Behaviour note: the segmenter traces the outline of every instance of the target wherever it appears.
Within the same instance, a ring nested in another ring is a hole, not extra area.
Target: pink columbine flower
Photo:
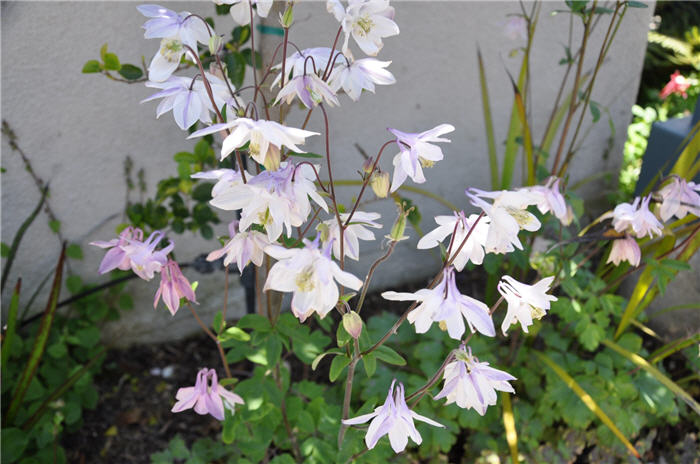
[[[612,224],[617,232],[632,232],[638,239],[648,235],[651,239],[654,235],[662,235],[663,226],[649,209],[650,195],[641,199],[637,196],[632,204],[626,203],[622,203],[616,206],[612,213]]]
[[[455,353],[456,360],[447,364],[444,373],[444,384],[443,388],[434,399],[447,398],[446,404],[456,403],[459,407],[467,409],[474,408],[482,417],[489,406],[495,405],[497,401],[497,390],[512,393],[516,392],[508,382],[517,379],[506,372],[490,367],[488,362],[479,362],[477,358],[472,356],[471,347],[467,351],[463,345]]]
[[[280,91],[274,103],[276,105],[281,101],[290,104],[297,96],[306,107],[310,109],[325,101],[330,106],[335,106],[339,105],[336,95],[326,82],[313,73],[313,69],[310,68],[306,74],[292,78]],[[313,67],[310,61],[307,66]]]
[[[176,394],[177,401],[171,411],[175,413],[183,411],[187,409],[194,408],[195,412],[201,415],[210,414],[218,420],[223,420],[225,408],[233,412],[236,404],[244,404],[243,399],[238,395],[229,391],[218,383],[216,371],[212,369],[203,368],[198,372],[196,382],[193,387],[180,388]]]
[[[519,322],[524,332],[528,334],[528,327],[533,324],[533,319],[539,319],[543,317],[550,308],[550,303],[558,299],[554,296],[547,294],[554,280],[553,276],[547,277],[532,285],[522,283],[505,274],[497,287],[499,292],[506,300],[508,307],[506,316],[504,318],[501,328],[504,335],[512,324]]]
[[[482,264],[485,255],[484,248],[489,228],[489,219],[486,215],[477,221],[478,215],[466,216],[462,210],[451,216],[436,216],[435,221],[439,226],[422,237],[417,244],[417,249],[429,249],[437,246],[454,232],[454,237],[451,238],[452,246],[451,257],[459,250],[453,262],[455,270],[462,271],[466,265],[470,261],[478,265]],[[468,238],[460,250],[459,248],[469,233]]]
[[[372,419],[365,437],[366,446],[371,450],[382,436],[388,435],[392,449],[397,453],[402,452],[407,445],[409,436],[419,446],[423,439],[414,424],[414,419],[438,427],[444,427],[443,425],[419,414],[409,409],[406,403],[404,387],[401,382],[394,390],[395,380],[393,380],[384,404],[376,408],[374,412],[343,420],[343,424],[348,425],[362,424]]]
[[[666,221],[675,215],[679,219],[683,218],[689,213],[700,217],[700,185],[691,182],[687,182],[685,179],[673,176],[670,183],[660,190],[658,194],[662,197],[662,201],[659,211],[659,215],[662,220]]]
[[[425,183],[422,167],[430,167],[436,162],[444,158],[442,149],[432,143],[439,142],[451,143],[450,139],[439,137],[455,130],[454,126],[447,124],[441,124],[432,129],[419,133],[407,133],[391,128],[386,129],[396,137],[396,142],[401,152],[393,158],[394,172],[392,181],[391,192],[396,191],[409,176],[415,183]]]
[[[671,76],[669,81],[664,87],[661,91],[659,95],[661,99],[665,99],[672,94],[681,95],[685,99],[687,98],[687,94],[686,90],[691,86],[691,80],[681,75],[677,69]]]
[[[606,263],[612,263],[617,267],[622,261],[626,261],[635,267],[639,266],[641,259],[641,250],[635,239],[633,237],[627,236],[624,238],[614,240],[611,249],[608,259]]]
[[[156,251],[155,249],[159,242],[164,238],[164,234],[159,231],[154,231],[145,242],[134,239],[128,240],[128,244],[122,247],[130,259],[131,270],[141,278],[148,281],[152,279],[155,272],[160,272],[161,268],[167,263],[167,255],[174,247],[174,243],[170,242],[165,248]]]
[[[128,270],[131,266],[131,261],[124,248],[132,240],[143,240],[143,230],[129,226],[120,233],[119,238],[108,241],[98,241],[90,242],[90,245],[96,246],[102,248],[111,248],[105,255],[99,267],[98,272],[104,274],[115,269]]]
[[[443,271],[443,277],[440,283],[432,289],[421,289],[414,293],[406,293],[389,291],[381,294],[383,298],[396,301],[417,301],[421,303],[408,314],[407,320],[414,325],[417,333],[425,333],[429,329],[433,322],[444,322],[449,335],[452,339],[460,339],[465,331],[464,319],[472,332],[477,331],[487,336],[494,337],[495,333],[494,325],[490,315],[488,306],[482,302],[460,293],[456,285],[454,268],[449,267]]]
[[[569,225],[573,219],[573,212],[570,206],[566,202],[564,197],[560,191],[560,179],[556,177],[550,177],[544,186],[538,185],[524,188],[519,190],[533,194],[537,197],[537,201],[536,205],[539,211],[543,214],[550,212],[565,226]]]
[[[154,308],[156,308],[161,297],[173,316],[179,308],[181,297],[196,303],[195,293],[189,281],[185,278],[176,262],[170,259],[161,270],[161,282],[154,299]]]
[[[265,247],[271,244],[265,234],[254,230],[246,231],[239,231],[238,226],[239,222],[235,220],[229,224],[229,241],[225,244],[223,248],[213,251],[206,257],[207,261],[214,261],[225,255],[224,261],[224,265],[227,266],[235,260],[239,271],[242,274],[244,268],[251,262],[256,266],[261,266],[263,260]]]

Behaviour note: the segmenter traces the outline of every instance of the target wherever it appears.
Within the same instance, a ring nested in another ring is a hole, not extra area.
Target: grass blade
[[[510,394],[506,392],[501,392],[501,397],[503,405],[503,417],[504,427],[506,434],[506,438],[510,451],[513,464],[517,464],[519,461],[518,455],[519,456],[517,443],[518,441],[517,434],[510,396]]]
[[[523,141],[526,155],[527,175],[527,185],[535,185],[535,168],[533,158],[533,149],[532,140],[529,128],[524,101],[522,95],[519,90],[512,77],[508,73],[514,92],[514,103],[517,109],[517,113],[520,120],[520,124],[523,134]]]
[[[553,370],[581,400],[615,435],[628,449],[635,457],[640,458],[639,454],[634,447],[602,409],[598,405],[590,395],[563,369],[547,356],[540,352],[535,352],[541,361]]]
[[[670,174],[675,174],[687,180],[692,180],[695,176],[700,168],[700,163],[697,162],[697,159],[700,154],[700,120],[692,129],[686,138],[690,140],[684,148],[670,172]]]
[[[480,83],[482,100],[482,104],[488,149],[489,160],[491,175],[491,186],[493,190],[498,190],[498,185],[499,171],[492,117],[491,113],[490,102],[488,91],[488,86],[485,73],[483,60],[480,49],[477,46],[477,53]]]
[[[675,340],[654,351],[650,356],[649,363],[651,364],[655,364],[673,354],[692,345],[700,342],[700,334],[696,334],[686,338]]]
[[[10,355],[15,334],[21,286],[21,279],[18,280],[12,295],[7,318],[7,329],[3,338],[2,345],[1,363],[2,369],[6,368]]]
[[[61,288],[63,269],[65,258],[66,245],[64,242],[57,266],[54,279],[47,304],[29,358],[13,393],[11,402],[6,414],[4,421],[5,425],[12,424],[15,417],[21,405],[30,383],[34,376],[44,353],[55,314]]]
[[[505,153],[503,162],[503,166],[501,186],[502,189],[509,189],[511,184],[518,148],[517,138],[521,133],[520,119],[518,115],[518,109],[515,101],[511,113],[508,133],[507,133]],[[525,53],[522,63],[518,80],[518,89],[524,89],[528,66],[528,55]]]
[[[459,211],[459,208],[447,200],[429,191],[418,187],[407,185],[402,185],[398,190],[406,191],[418,194],[434,200],[450,209],[452,211]],[[334,186],[361,186],[364,181],[358,180],[334,180]]]
[[[647,360],[635,353],[628,351],[610,340],[604,339],[600,342],[609,348],[615,351],[639,367],[645,370],[687,404],[693,410],[700,415],[700,404],[688,393],[669,378],[648,362]]]

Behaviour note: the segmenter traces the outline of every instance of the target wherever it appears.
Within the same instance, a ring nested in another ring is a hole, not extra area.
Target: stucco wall
[[[67,239],[82,243],[111,237],[124,205],[125,186],[122,173],[125,155],[130,155],[138,168],[143,167],[152,192],[158,179],[175,172],[172,154],[193,147],[168,114],[155,120],[155,103],[139,105],[140,100],[153,93],[141,85],[127,85],[79,72],[86,60],[95,58],[104,42],[125,62],[139,62],[142,54],[149,60],[158,45],[156,40],[144,41],[141,26],[144,21],[132,2],[2,2],[2,116],[14,128],[38,175],[51,183],[51,205],[63,225],[62,232]],[[505,70],[517,77],[520,59],[508,55],[519,43],[507,39],[502,32],[507,13],[518,13],[518,2],[393,2],[401,35],[387,39],[378,58],[391,61],[397,83],[363,95],[358,104],[341,95],[342,108],[330,109],[332,150],[337,178],[354,179],[361,160],[355,142],[371,155],[389,138],[386,126],[416,133],[447,121],[456,127],[451,144],[443,146],[446,159],[428,171],[425,187],[461,207],[470,208],[463,193],[466,186],[489,188],[489,175],[475,51],[479,43],[486,63],[496,135],[501,153],[512,102],[512,91]],[[654,5],[647,9],[629,9],[599,76],[592,98],[608,109],[616,132],[612,136],[605,112],[601,121],[592,129],[570,170],[574,181],[602,171],[614,171],[619,166],[632,104],[636,95],[646,41],[647,27]],[[557,63],[563,56],[569,22],[567,14],[551,15],[554,10],[564,8],[563,2],[544,2],[532,55],[533,133],[538,140],[564,68]],[[2,240],[7,244],[40,196],[19,157],[2,140]],[[26,235],[12,274],[23,276],[25,288],[33,288],[55,261],[59,244],[42,216]],[[401,243],[390,265],[385,265],[373,283],[379,288],[428,275],[439,265],[431,253],[415,251],[416,232],[411,232],[412,239]],[[298,26],[290,38],[300,47],[329,46],[338,25],[321,2],[302,2],[295,7]],[[133,318],[144,311],[153,320],[152,297],[156,284],[134,283],[137,306],[114,331],[122,339],[141,323],[152,341],[169,335],[169,324],[186,328],[188,319],[179,315],[172,321],[164,311],[157,312],[155,331]],[[221,297],[206,289],[218,287],[224,276],[217,274],[210,279],[192,274],[190,278],[206,282],[199,294],[203,311],[216,311]],[[215,247],[199,239],[176,236],[178,258],[186,261]],[[84,245],[85,261],[73,264],[73,270],[87,276],[93,276],[103,252]],[[416,201],[423,215],[423,229],[431,230],[432,216],[446,211],[434,201],[406,194]],[[592,67],[609,19],[605,15],[590,42],[587,67]],[[160,3],[171,8],[213,15],[213,6],[208,2]],[[392,204],[386,202],[368,204],[365,209],[382,212],[386,234],[395,216]],[[366,258],[359,266],[349,266],[359,276],[380,252],[380,241],[365,246]],[[590,199],[614,184],[598,182],[583,189]],[[234,27],[231,17],[217,17],[217,29],[222,33]],[[305,113],[294,111],[288,118],[289,125],[299,125]],[[239,289],[232,290],[231,301],[242,312]],[[261,46],[268,51],[277,37],[263,36]],[[322,152],[320,136],[306,147],[311,151]],[[309,128],[321,129],[320,112],[315,112]],[[387,156],[382,166],[391,172],[391,156]],[[352,192],[342,189],[346,199]]]

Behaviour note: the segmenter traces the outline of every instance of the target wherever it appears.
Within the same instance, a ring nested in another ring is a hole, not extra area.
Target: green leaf
[[[251,58],[252,53],[250,48],[248,48],[243,50],[242,49],[241,53],[246,62],[249,66],[253,66]],[[259,69],[262,68],[262,56],[257,51],[255,54],[256,59],[255,62],[255,67]]]
[[[631,8],[648,8],[648,5],[644,4],[644,3],[639,1],[629,0],[627,3],[627,5]]]
[[[271,326],[269,320],[261,315],[255,314],[247,314],[240,319],[237,325],[237,327],[245,329],[252,329],[256,331],[267,332],[271,331]]]
[[[177,152],[173,157],[175,162],[179,163],[184,162],[190,163],[194,163],[198,160],[194,153],[186,152]]]
[[[116,54],[110,53],[106,53],[103,58],[105,69],[110,70],[119,71],[121,68],[121,64]]]
[[[385,345],[380,345],[374,352],[377,358],[389,364],[395,365],[402,366],[406,364],[406,360],[394,350]]]
[[[57,234],[60,231],[61,223],[59,220],[50,220],[48,224],[49,224],[50,229],[55,233]]]
[[[96,60],[91,60],[87,61],[82,69],[82,73],[95,73],[100,72],[101,68],[101,67],[100,63]]]
[[[16,461],[21,457],[29,442],[29,434],[17,428],[7,428],[3,427],[1,434],[2,448],[1,446],[2,462],[10,463]]]
[[[288,152],[287,154],[290,156],[298,157],[302,158],[321,159],[325,158],[324,156],[314,153],[304,153]]]
[[[352,339],[351,335],[344,329],[343,324],[339,322],[338,327],[336,332],[337,346],[342,347],[349,343]]]
[[[278,335],[273,334],[268,338],[267,343],[266,355],[267,357],[267,366],[270,367],[276,366],[280,359],[282,351],[282,344]]]
[[[7,367],[7,365],[13,346],[16,328],[16,324],[21,286],[21,279],[18,279],[11,298],[9,310],[6,322],[7,326],[5,334],[2,341],[1,358],[1,365],[4,377]]]
[[[322,353],[321,353],[315,357],[311,364],[311,366],[312,370],[316,370],[317,367],[320,362],[325,356],[330,354],[335,355],[343,354],[344,352],[339,349],[335,348]]]
[[[219,340],[223,341],[234,340],[244,342],[248,342],[251,338],[249,334],[238,327],[229,327],[219,336]]]
[[[373,376],[376,371],[377,362],[376,361],[376,357],[372,352],[363,356],[362,357],[363,365],[368,378]]]
[[[245,75],[246,65],[246,59],[240,52],[234,52],[226,55],[225,60],[227,74],[232,83],[235,88],[239,88],[242,86]]]
[[[597,103],[591,100],[589,104],[591,113],[593,118],[593,123],[596,123],[600,118],[601,114],[600,109]]]
[[[182,437],[178,435],[169,442],[168,448],[173,458],[178,459],[187,459],[190,455],[190,453],[185,442]]]
[[[9,256],[10,252],[10,248],[6,243],[2,242],[1,244],[0,242],[0,256],[3,258],[5,258]]]
[[[250,37],[250,25],[243,26],[238,26],[233,29],[232,34],[233,41],[237,44],[240,45],[244,44]]]
[[[223,315],[221,311],[217,311],[217,313],[215,314],[212,326],[213,326],[214,330],[217,335],[221,333],[221,332],[225,327],[225,323],[223,320]]]
[[[514,101],[511,112],[509,127],[507,134],[505,152],[503,162],[503,168],[501,182],[501,188],[506,189],[510,188],[516,162],[516,158],[519,147],[516,138],[521,135],[522,129],[520,123],[520,118],[518,114],[518,103]],[[517,89],[524,89],[526,84],[528,65],[528,56],[524,53],[517,85]]]
[[[333,360],[330,367],[329,378],[331,382],[334,382],[340,375],[344,369],[346,367],[350,364],[351,360],[346,354],[341,356],[336,356]]]
[[[123,64],[118,71],[121,76],[128,80],[136,80],[142,77],[143,73],[142,69],[134,65],[130,64]]]
[[[66,256],[69,258],[78,260],[82,260],[83,258],[83,253],[81,248],[80,245],[76,244],[70,244],[66,249]]]
[[[496,148],[495,138],[488,91],[488,86],[481,52],[477,45],[477,54],[481,92],[483,115],[486,133],[486,137],[488,145],[489,162],[491,174],[491,186],[494,191],[498,188],[499,169]]]
[[[225,417],[223,425],[222,433],[221,438],[224,443],[229,445],[234,442],[235,436],[235,424],[233,414],[227,409],[225,409]]]
[[[108,44],[106,43],[101,47],[100,52],[100,56],[102,60],[103,61],[104,61],[108,48]]]

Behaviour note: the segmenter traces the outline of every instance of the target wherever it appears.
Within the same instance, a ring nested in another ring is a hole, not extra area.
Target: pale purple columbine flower
[[[488,234],[490,220],[486,215],[477,221],[478,215],[471,214],[467,219],[463,211],[456,212],[451,216],[435,216],[435,221],[439,226],[421,238],[417,245],[417,249],[428,249],[438,246],[449,236],[456,232],[451,239],[452,247],[450,257],[454,255],[469,233],[468,238],[453,260],[453,266],[461,272],[469,261],[478,265],[482,264],[485,253],[484,248]]]
[[[315,67],[317,75],[322,74],[328,65],[332,50],[327,47],[315,47],[297,51],[288,57],[285,62],[285,82],[292,78],[302,76],[305,74],[313,73]],[[281,72],[282,64],[281,62],[273,66],[272,70],[280,72],[272,83],[271,88],[275,87],[281,80]],[[344,60],[339,57],[335,61],[334,67],[339,66]],[[334,56],[341,53],[336,51]]]
[[[90,242],[90,245],[96,246],[102,248],[111,248],[105,255],[99,267],[98,272],[104,274],[115,269],[126,270],[130,269],[131,265],[131,260],[123,247],[129,244],[130,240],[137,240],[139,241],[143,239],[143,230],[129,226],[120,233],[119,238],[108,241],[96,241]]]
[[[224,261],[224,265],[227,266],[235,260],[239,271],[241,274],[248,263],[252,262],[256,266],[261,266],[263,261],[264,254],[264,250],[270,243],[266,235],[260,232],[252,230],[248,231],[238,231],[238,221],[234,220],[229,225],[229,239],[223,248],[210,252],[207,257],[207,261],[214,261],[225,255]]]
[[[416,301],[421,303],[408,314],[407,320],[414,325],[417,333],[426,333],[434,321],[444,325],[450,337],[459,340],[465,331],[464,319],[472,332],[477,331],[489,337],[495,336],[495,328],[489,312],[488,306],[482,302],[468,296],[461,294],[456,285],[454,268],[449,267],[443,271],[443,277],[439,284],[432,289],[421,289],[414,293],[407,293],[390,291],[382,293],[383,298],[396,301]]]
[[[522,229],[530,231],[537,231],[541,226],[539,220],[526,209],[530,205],[538,204],[539,197],[526,191],[499,191],[489,192],[471,188],[464,192],[469,197],[472,204],[482,209],[490,220],[488,233],[484,249],[488,253],[504,253],[511,252],[515,248],[522,249],[522,245],[518,237],[518,233]],[[493,198],[493,203],[489,204],[484,198]]]
[[[504,34],[508,39],[513,40],[526,40],[528,36],[528,27],[527,20],[523,17],[519,15],[515,15],[510,17],[506,22],[504,28]]]
[[[641,259],[641,250],[635,239],[629,236],[625,236],[624,238],[616,239],[613,242],[608,259],[605,263],[612,263],[617,267],[622,261],[626,261],[635,267],[639,266]]]
[[[662,235],[663,226],[649,209],[650,195],[642,199],[636,197],[632,204],[626,203],[622,203],[616,206],[612,213],[612,224],[617,232],[631,232],[638,238],[642,238],[648,235],[651,239],[654,235]]]
[[[547,277],[532,285],[522,283],[505,274],[497,287],[499,292],[505,299],[507,303],[507,313],[503,321],[501,328],[504,335],[512,324],[519,322],[524,332],[528,334],[528,327],[533,324],[533,319],[540,319],[545,315],[550,308],[550,302],[558,300],[555,296],[547,294],[554,279],[554,276]]]
[[[217,180],[211,191],[212,198],[216,198],[220,194],[235,186],[243,185],[243,181],[241,173],[236,170],[223,168],[208,171],[204,171],[193,174],[189,177],[198,179]],[[252,177],[252,174],[246,172],[247,178]]]
[[[221,159],[224,159],[237,149],[249,142],[249,153],[254,160],[261,164],[266,164],[266,156],[276,156],[278,160],[280,156],[280,148],[284,146],[298,153],[305,153],[296,145],[305,143],[305,139],[318,133],[285,126],[273,121],[265,120],[254,120],[247,118],[237,118],[231,122],[216,124],[192,133],[188,138],[198,137],[222,131],[228,129],[232,129],[231,133],[223,140],[221,150]]]
[[[407,445],[409,436],[418,446],[423,441],[414,424],[414,419],[440,428],[445,426],[409,409],[405,399],[405,393],[403,384],[399,382],[398,386],[394,389],[397,380],[393,379],[384,404],[376,408],[374,412],[343,420],[343,424],[348,425],[360,424],[372,420],[365,436],[365,442],[368,449],[372,449],[383,435],[388,435],[392,449],[397,453],[402,452]]]
[[[149,80],[156,82],[167,80],[177,68],[186,50],[185,45],[197,51],[197,42],[208,45],[209,32],[205,22],[186,11],[178,13],[158,5],[142,5],[136,8],[145,16],[151,18],[144,24],[145,38],[162,38],[161,46],[149,65]]]
[[[224,420],[224,416],[225,408],[233,412],[236,404],[244,404],[243,399],[238,395],[219,385],[216,370],[204,368],[198,372],[195,385],[192,387],[187,387],[178,389],[176,396],[177,401],[171,411],[177,413],[192,408],[200,415],[210,414],[218,420]]]
[[[399,26],[393,21],[394,15],[394,8],[389,6],[389,0],[349,0],[347,10],[339,0],[327,0],[327,11],[332,14],[341,24],[345,37],[342,49],[346,55],[350,55],[349,44],[349,39],[351,35],[364,53],[371,56],[376,56],[383,46],[382,38],[399,35]]]
[[[320,233],[313,242],[304,239],[305,247],[288,249],[277,245],[270,245],[264,250],[267,254],[278,260],[271,268],[264,287],[264,291],[273,290],[284,292],[292,292],[291,311],[302,323],[314,312],[318,313],[320,317],[324,317],[338,304],[339,292],[336,282],[353,290],[358,290],[364,284],[361,280],[348,272],[343,271],[331,258],[331,244],[326,245],[322,251],[319,247]]]
[[[189,281],[185,278],[176,262],[170,259],[161,269],[161,282],[154,299],[154,308],[156,308],[161,297],[172,315],[175,315],[180,305],[180,299],[184,298],[192,302],[197,303],[194,291]]]
[[[662,201],[658,213],[662,221],[666,221],[675,215],[678,219],[682,219],[689,213],[700,217],[700,185],[693,182],[688,182],[684,179],[673,175],[670,183],[668,184],[659,191]]]
[[[564,197],[560,191],[560,179],[556,177],[550,177],[544,186],[537,185],[520,189],[520,191],[528,192],[538,197],[536,205],[539,211],[543,214],[550,212],[566,227],[573,221],[573,212],[570,206],[566,202]]]
[[[274,0],[214,0],[214,3],[218,5],[222,5],[226,4],[231,5],[230,13],[233,19],[240,25],[246,25],[250,23],[251,17],[250,10],[251,4],[257,7],[252,10],[255,12],[262,18],[267,18],[268,15]]]
[[[366,228],[369,227],[377,229],[382,228],[382,224],[374,222],[381,217],[379,213],[368,213],[360,211],[356,211],[352,217],[351,221],[345,229],[344,234],[344,255],[354,260],[359,261],[359,240],[375,240],[375,234]],[[340,237],[338,221],[334,218],[326,221],[319,226],[322,233],[322,239],[325,244],[333,242],[332,248],[334,257],[340,260]],[[346,223],[350,213],[343,213],[339,215],[342,223]]]
[[[141,278],[147,281],[151,280],[156,272],[160,272],[162,267],[167,263],[167,255],[174,247],[174,243],[170,242],[165,248],[159,250],[155,250],[160,241],[164,238],[164,234],[160,231],[154,231],[145,242],[135,239],[129,239],[127,244],[122,247],[126,254],[129,258],[132,271]]]
[[[386,129],[396,137],[396,142],[401,152],[393,158],[394,171],[391,188],[391,192],[396,191],[409,176],[415,183],[425,183],[422,167],[430,167],[436,162],[444,158],[442,149],[432,143],[439,142],[451,143],[449,139],[439,137],[442,135],[454,131],[454,126],[447,124],[442,124],[430,130],[419,133],[407,133],[391,128]]]
[[[328,105],[333,106],[339,105],[336,95],[326,82],[312,72],[307,72],[307,74],[292,78],[279,92],[275,101],[273,104],[275,105],[282,101],[289,104],[293,101],[295,97],[299,98],[303,105],[310,109],[325,101]],[[308,66],[312,66],[309,62]]]
[[[241,184],[230,187],[213,198],[210,203],[215,207],[226,210],[242,210],[239,226],[239,230],[246,230],[254,223],[265,227],[270,242],[275,242],[282,233],[284,226],[287,231],[287,236],[291,237],[293,227],[299,227],[305,222],[311,211],[310,198],[320,206],[324,211],[328,212],[328,207],[318,192],[314,183],[316,179],[313,168],[307,164],[300,165],[284,162],[278,171],[264,171],[256,176],[249,178],[248,184]]]
[[[490,367],[488,362],[480,362],[472,354],[470,347],[467,352],[463,344],[455,353],[456,360],[446,365],[444,372],[444,388],[433,398],[437,400],[443,398],[447,399],[446,404],[456,403],[460,408],[468,409],[473,408],[482,416],[486,413],[487,408],[497,403],[497,391],[515,393],[514,389],[508,382],[517,379],[506,372]]]
[[[394,84],[396,80],[392,73],[385,69],[391,64],[391,61],[382,61],[372,58],[365,58],[353,61],[349,66],[345,60],[337,60],[340,62],[331,74],[329,80],[329,84],[332,91],[337,92],[342,87],[346,94],[354,101],[358,101],[363,90],[367,90],[373,93],[375,92],[375,84],[382,85],[387,85]]]

